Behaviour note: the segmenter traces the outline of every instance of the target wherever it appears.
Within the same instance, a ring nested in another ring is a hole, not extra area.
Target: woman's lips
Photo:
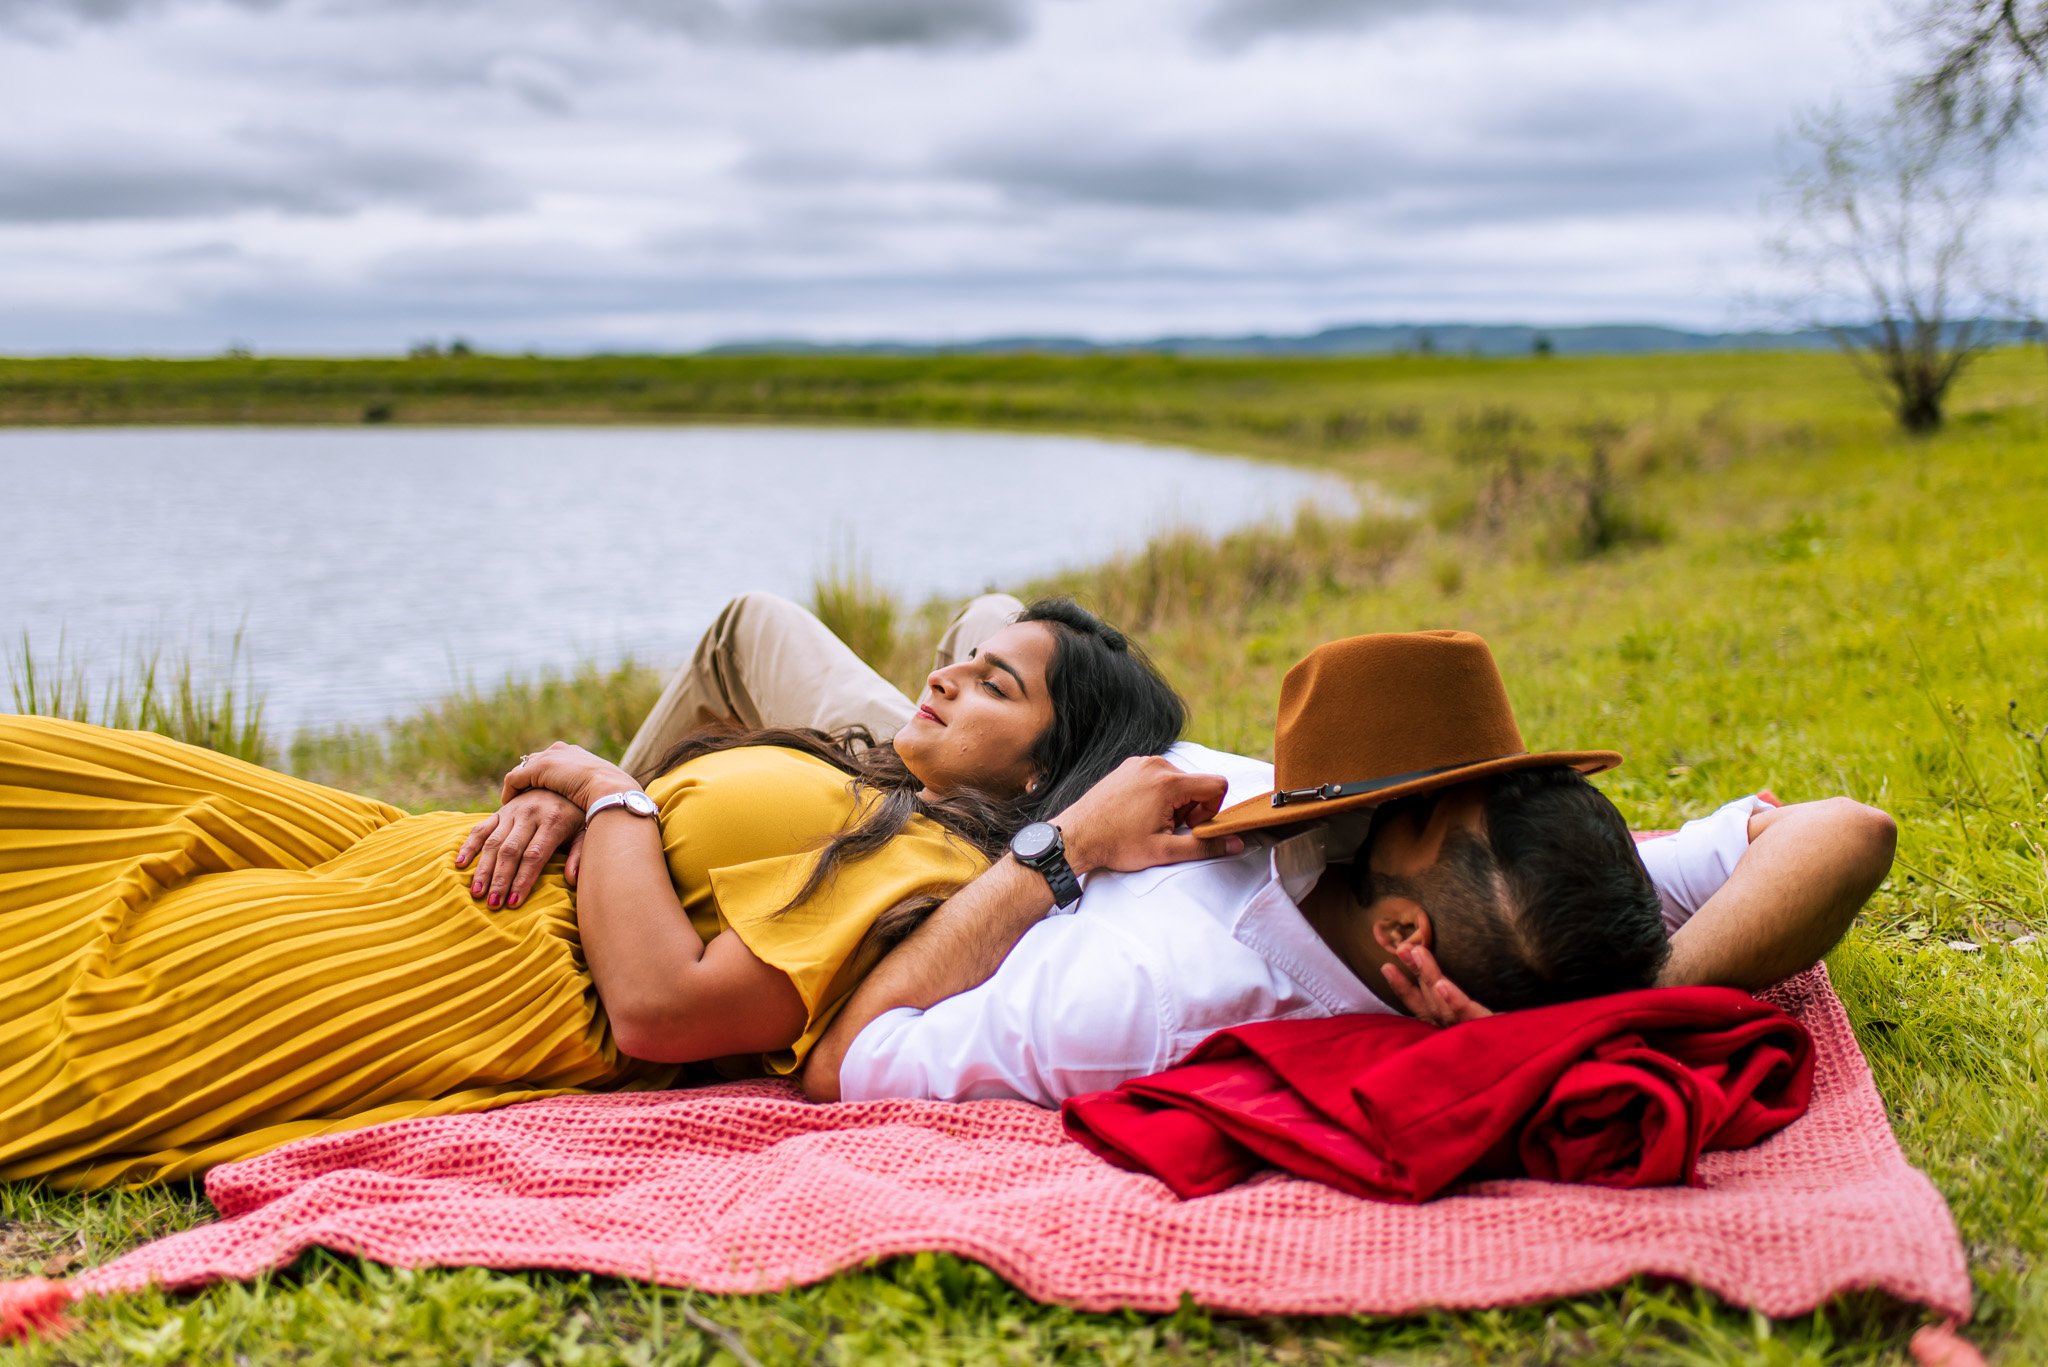
[[[937,725],[943,726],[945,724],[935,711],[926,705],[920,705],[918,709],[918,715]]]

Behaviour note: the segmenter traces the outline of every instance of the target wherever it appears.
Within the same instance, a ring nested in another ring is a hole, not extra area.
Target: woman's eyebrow
[[[1016,682],[1022,695],[1028,699],[1030,695],[1023,677],[1015,667],[1001,657],[990,653],[978,653],[978,658],[1008,673]]]

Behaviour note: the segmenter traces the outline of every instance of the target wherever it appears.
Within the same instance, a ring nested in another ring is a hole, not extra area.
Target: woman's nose
[[[930,691],[942,697],[949,696],[952,685],[946,670],[933,670],[927,677],[926,686]]]

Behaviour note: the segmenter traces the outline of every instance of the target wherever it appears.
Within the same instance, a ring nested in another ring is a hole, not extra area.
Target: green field
[[[1978,1299],[1971,1336],[1996,1362],[2048,1362],[2048,1107],[2048,956],[2038,938],[2048,913],[2048,369],[2039,350],[1994,354],[1961,383],[1949,430],[1926,441],[1900,438],[1840,358],[1809,354],[1561,360],[1198,361],[1148,357],[443,359],[414,361],[0,362],[0,422],[297,421],[399,422],[732,420],[967,424],[1125,434],[1334,468],[1426,502],[1418,521],[1318,519],[1211,543],[1184,536],[1060,582],[1139,630],[1193,704],[1195,740],[1262,752],[1281,672],[1316,642],[1361,631],[1461,625],[1491,641],[1532,744],[1621,748],[1629,760],[1602,783],[1634,825],[1663,828],[1762,786],[1792,801],[1843,792],[1891,810],[1901,824],[1898,864],[1830,965],[1906,1151],[1950,1198],[1969,1253]],[[1768,1321],[1685,1287],[1640,1282],[1596,1297],[1477,1314],[1246,1322],[1207,1316],[1088,1315],[1033,1304],[972,1263],[918,1256],[770,1297],[708,1297],[563,1275],[393,1271],[321,1255],[261,1284],[90,1305],[75,1335],[0,1360],[704,1362],[746,1354],[765,1362],[1066,1361],[1900,1363],[1922,1313],[1864,1294],[1795,1321]],[[266,738],[260,748],[294,768],[411,804],[480,805],[507,759],[558,734],[617,749],[653,687],[644,669],[601,673],[563,661],[563,675],[456,699],[380,734]],[[0,1274],[91,1263],[208,1214],[188,1189],[77,1198],[0,1188]],[[913,676],[935,626],[932,611],[906,604],[868,648],[896,676]],[[159,709],[167,728],[208,722],[190,707]]]

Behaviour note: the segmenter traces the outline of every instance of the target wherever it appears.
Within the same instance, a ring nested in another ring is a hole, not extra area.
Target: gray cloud
[[[404,43],[359,45],[340,50],[301,49],[225,55],[217,59],[217,68],[238,78],[267,85],[287,85],[301,93],[317,91],[361,102],[366,107],[391,108],[423,98],[459,97],[471,91],[488,90],[529,111],[554,116],[576,113],[582,95],[617,80],[632,63],[606,54],[571,53],[542,55],[544,44],[507,48],[491,33],[471,48],[451,47],[436,51],[420,50]],[[453,130],[435,129],[436,141],[457,141]]]
[[[1278,148],[1268,145],[1169,144],[1120,146],[1109,140],[1047,137],[1023,141],[962,146],[944,155],[939,165],[946,172],[996,187],[1023,200],[1076,202],[1221,213],[1280,211],[1359,196],[1375,156],[1367,148],[1336,146]]]
[[[340,216],[373,205],[398,204],[446,215],[471,215],[516,207],[523,201],[487,170],[470,161],[392,144],[349,144],[325,135],[292,130],[249,130],[209,153],[134,144],[111,147],[0,151],[0,223],[52,223],[134,219],[180,219],[266,209],[301,215]]]
[[[880,47],[948,49],[1005,47],[1023,38],[1029,30],[1029,0],[765,0],[751,14],[751,29],[770,42],[791,47],[825,51]]]
[[[1514,20],[1553,19],[1574,8],[1611,8],[1630,0],[1215,0],[1197,22],[1197,33],[1220,46],[1240,45],[1280,35],[1363,31],[1407,20],[1461,14]]]
[[[0,27],[38,32],[55,23],[117,24],[165,9],[177,0],[0,0]],[[230,0],[238,7],[250,10],[274,10],[286,0]]]
[[[1223,216],[1367,209],[1393,225],[1413,226],[1549,220],[1590,213],[1631,214],[1718,207],[1753,192],[1756,167],[1770,150],[1747,130],[1710,131],[1650,96],[1616,92],[1612,98],[1589,97],[1563,114],[1543,104],[1493,111],[1472,134],[1448,146],[1420,147],[1403,138],[1361,135],[1289,140],[1250,129],[1235,137],[1167,143],[1060,137],[960,145],[940,155],[939,169],[1029,205],[1082,204]]]
[[[573,83],[568,73],[557,63],[526,54],[514,53],[502,55],[492,60],[486,69],[485,80],[491,86],[509,93],[533,109],[552,114],[567,114],[573,109]]]
[[[1637,215],[1714,210],[1754,192],[1753,158],[1716,148],[1676,163],[1653,151],[1627,156],[1534,163],[1502,158],[1462,166],[1459,174],[1402,173],[1402,193],[1387,206],[1390,221],[1405,227],[1456,228],[1493,224],[1541,224],[1559,219],[1596,216],[1612,220]]]
[[[645,25],[685,33],[697,38],[817,52],[834,52],[876,48],[947,50],[1008,48],[1029,34],[1033,0],[600,0],[602,9]]]
[[[881,48],[947,51],[1009,47],[1029,35],[1033,0],[590,0],[589,10],[655,29],[685,34],[693,38],[826,53]],[[117,24],[157,13],[190,0],[0,0],[0,27],[42,33],[53,23]],[[501,0],[341,0],[341,6],[367,11],[416,9],[425,6],[474,9],[498,18],[507,8]],[[294,0],[230,0],[247,10],[277,10]]]

